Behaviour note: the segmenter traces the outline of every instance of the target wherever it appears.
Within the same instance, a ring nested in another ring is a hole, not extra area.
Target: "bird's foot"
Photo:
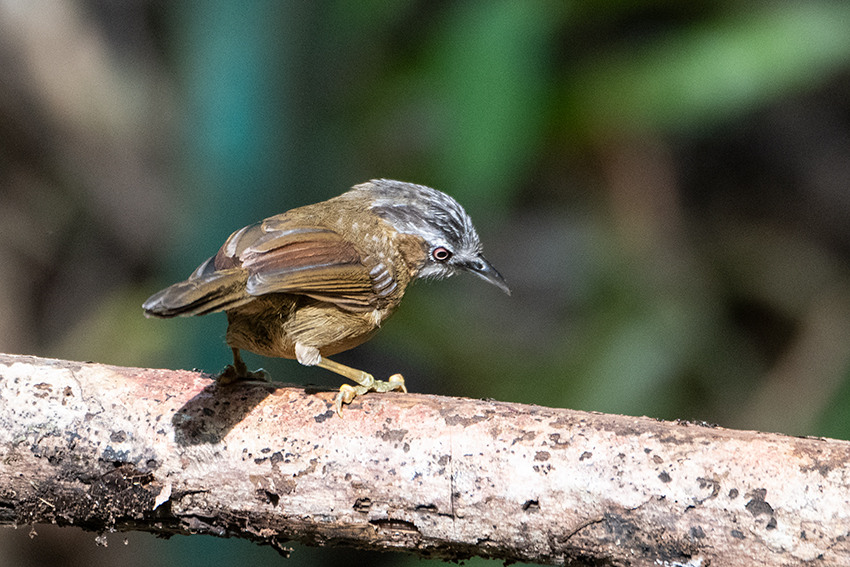
[[[246,382],[250,381],[263,382],[271,382],[270,374],[262,368],[252,371],[248,371],[243,368],[241,373],[232,365],[227,365],[216,379],[217,384],[222,385],[226,385],[238,382]]]
[[[216,379],[217,384],[222,385],[226,385],[245,378],[238,375],[237,369],[232,365],[227,365],[219,375]]]
[[[248,371],[247,366],[240,356],[239,348],[232,348],[234,360],[233,364],[226,366],[216,379],[217,385],[227,385],[238,381],[239,382],[253,381],[258,382],[270,382],[270,376],[263,368],[252,371]]]
[[[401,374],[394,374],[386,381],[375,380],[372,378],[371,382],[366,385],[360,385],[354,386],[347,384],[343,384],[335,401],[335,409],[337,414],[342,418],[342,408],[343,404],[350,404],[356,396],[365,394],[370,391],[379,392],[388,392],[396,390],[407,393],[404,379]]]
[[[247,380],[263,382],[271,382],[271,375],[266,371],[262,367],[253,371],[247,372]]]

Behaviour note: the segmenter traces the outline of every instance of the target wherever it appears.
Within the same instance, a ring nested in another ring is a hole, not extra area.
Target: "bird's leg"
[[[336,413],[341,417],[343,404],[348,404],[358,395],[362,395],[369,391],[386,392],[397,390],[407,393],[403,377],[399,374],[392,375],[387,381],[375,380],[371,374],[346,366],[321,356],[315,347],[306,347],[300,343],[296,343],[296,357],[300,363],[310,366],[318,366],[343,376],[357,383],[357,387],[343,383],[335,402]]]
[[[247,366],[242,359],[238,348],[232,348],[234,360],[233,364],[227,366],[217,378],[217,383],[223,385],[229,384],[238,381],[252,380],[269,381],[268,373],[262,369],[251,372],[248,371]]]
[[[343,384],[335,402],[335,408],[338,415],[342,416],[342,404],[348,404],[358,395],[362,395],[369,391],[386,392],[397,390],[407,393],[403,377],[399,374],[392,375],[387,381],[375,380],[371,374],[346,366],[326,358],[322,358],[317,365],[357,382],[358,386],[352,386],[348,384]]]
[[[227,365],[218,377],[216,381],[220,384],[228,384],[238,380],[244,380],[247,376],[247,367],[241,357],[239,349],[233,347],[232,350],[234,359],[233,364]]]

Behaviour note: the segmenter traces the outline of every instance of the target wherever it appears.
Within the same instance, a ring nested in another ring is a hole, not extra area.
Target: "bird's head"
[[[461,271],[470,272],[510,294],[509,289],[504,279],[482,254],[482,245],[470,218],[461,205],[450,196],[430,187],[397,181],[381,179],[353,187],[358,191],[367,191],[370,195],[371,211],[389,223],[400,233],[413,235],[423,239],[427,248],[427,256],[417,275],[421,278],[443,279]]]

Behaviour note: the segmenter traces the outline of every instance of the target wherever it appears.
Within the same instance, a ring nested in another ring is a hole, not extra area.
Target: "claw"
[[[407,392],[403,377],[399,374],[394,374],[386,381],[375,380],[371,374],[343,365],[326,358],[320,357],[316,365],[341,375],[357,383],[357,387],[346,384],[340,387],[340,392],[335,401],[336,413],[342,418],[342,405],[350,403],[357,396],[370,391],[385,392],[396,390]]]
[[[248,372],[247,380],[253,380],[265,382],[271,382],[271,375],[266,371],[262,368],[256,369],[258,370]]]
[[[337,414],[341,419],[342,415],[342,408],[343,404],[350,404],[357,395],[355,388],[347,384],[340,385],[340,390],[335,402],[335,409]]]
[[[232,365],[227,365],[216,379],[217,384],[222,385],[228,385],[237,382],[250,381],[271,382],[271,377],[268,372],[261,368],[250,372],[243,368],[244,373],[240,373],[239,370]]]
[[[222,385],[227,385],[241,379],[233,365],[227,365],[219,375],[216,379],[217,384]]]
[[[388,391],[397,390],[407,393],[407,391],[404,379],[402,375],[397,373],[390,376],[387,382],[388,386]]]
[[[386,381],[372,380],[369,386],[360,385],[354,386],[347,384],[342,385],[335,401],[335,409],[337,414],[342,418],[342,406],[345,404],[350,404],[356,396],[372,391],[383,393],[398,390],[407,393],[404,379],[401,374],[394,374]]]
[[[227,365],[216,379],[218,385],[227,385],[239,381],[255,380],[257,381],[270,382],[270,375],[262,368],[252,372],[249,372],[246,365],[242,359],[238,348],[232,348],[234,360],[233,364]]]

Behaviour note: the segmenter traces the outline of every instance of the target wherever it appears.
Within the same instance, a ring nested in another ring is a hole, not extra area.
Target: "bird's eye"
[[[434,249],[431,253],[431,257],[436,261],[440,262],[444,262],[450,259],[452,255],[452,252],[446,248],[441,246]]]

